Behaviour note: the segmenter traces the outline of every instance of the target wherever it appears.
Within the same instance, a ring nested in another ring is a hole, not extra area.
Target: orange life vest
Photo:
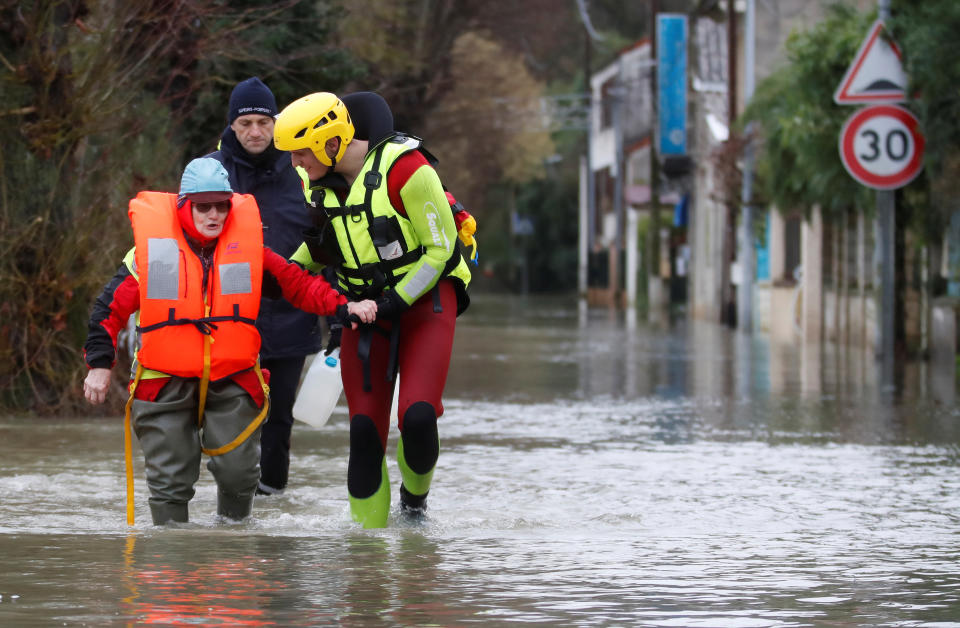
[[[201,261],[187,243],[178,219],[175,193],[141,192],[129,204],[129,216],[134,230],[136,267],[139,281],[141,348],[137,355],[139,362],[146,368],[181,377],[198,377],[215,381],[253,367],[259,354],[261,339],[255,325],[260,303],[263,259],[262,223],[253,195],[232,195],[232,207],[216,244],[211,272],[207,282],[207,295],[203,295],[203,269]]]

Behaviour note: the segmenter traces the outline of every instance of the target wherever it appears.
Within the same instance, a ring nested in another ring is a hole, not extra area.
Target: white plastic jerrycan
[[[342,385],[340,365],[340,349],[336,348],[329,356],[317,355],[312,362],[299,389],[292,411],[293,417],[297,420],[318,428],[323,426],[329,418],[338,401],[342,391]]]

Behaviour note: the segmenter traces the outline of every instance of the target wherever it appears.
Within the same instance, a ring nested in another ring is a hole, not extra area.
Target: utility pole
[[[739,261],[740,265],[740,283],[738,291],[738,328],[745,332],[753,332],[753,285],[755,277],[752,192],[754,157],[754,148],[749,138],[751,127],[747,127],[748,141],[745,148],[742,184],[742,214]],[[749,103],[754,91],[755,69],[755,0],[747,0],[745,26],[744,65],[744,102]]]
[[[624,192],[625,166],[623,142],[624,128],[623,120],[626,96],[626,90],[623,78],[623,59],[621,55],[617,61],[618,71],[614,86],[609,95],[614,100],[612,109],[615,150],[616,177],[614,183],[613,209],[615,214],[616,228],[615,244],[611,253],[609,263],[609,277],[611,300],[614,305],[619,306],[622,300],[622,293],[620,276],[621,258],[624,247],[625,218],[624,213]]]
[[[651,309],[660,306],[652,300],[660,297],[659,274],[659,255],[660,251],[659,240],[659,166],[655,129],[657,124],[658,116],[658,81],[657,26],[658,0],[651,0],[650,4],[651,60],[653,61],[650,74],[651,104],[650,177],[650,204],[651,208],[647,248],[648,302]],[[652,286],[656,286],[655,290],[651,290]]]
[[[593,106],[591,76],[591,53],[592,45],[590,32],[586,22],[584,28],[584,80],[585,84],[587,120],[586,128],[585,183],[585,197],[582,210],[585,214],[581,221],[581,235],[580,256],[578,272],[578,285],[580,297],[584,298],[588,295],[589,281],[589,256],[595,240],[595,183],[592,166]]]
[[[732,304],[733,300],[733,289],[731,277],[731,260],[735,246],[733,232],[735,221],[735,213],[732,201],[725,202],[725,217],[721,251],[720,286],[719,294],[720,302],[720,322],[729,326],[733,326],[734,320]],[[736,119],[737,105],[737,54],[736,19],[735,2],[731,0],[728,3],[727,19],[728,89],[727,93],[728,115],[728,128],[733,128]]]
[[[593,104],[591,78],[592,66],[592,45],[589,30],[585,27],[585,84],[586,88],[588,117],[586,138],[587,148],[587,197],[588,219],[588,247],[592,248],[595,240],[596,199],[595,182],[592,163]]]
[[[580,249],[582,257],[578,271],[581,296],[585,296],[588,292],[589,251],[593,249],[596,237],[596,198],[595,181],[592,164],[593,105],[591,80],[592,72],[592,40],[599,40],[603,39],[594,29],[590,20],[587,4],[587,0],[577,0],[577,5],[584,28],[585,37],[584,50],[584,80],[585,84],[587,117],[585,169],[586,173],[586,192],[585,213],[586,233],[581,235],[581,240],[585,240]]]
[[[878,190],[876,198],[876,202],[880,240],[881,262],[881,283],[880,324],[878,344],[878,353],[881,360],[881,382],[883,386],[893,386],[894,337],[895,315],[895,225],[896,219],[895,190]],[[878,18],[884,22],[890,18],[890,0],[878,0]]]

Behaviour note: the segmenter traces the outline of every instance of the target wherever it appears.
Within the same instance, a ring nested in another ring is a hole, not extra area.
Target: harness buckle
[[[380,172],[376,171],[368,171],[364,178],[364,186],[369,189],[375,189],[379,188],[382,182],[382,176]]]

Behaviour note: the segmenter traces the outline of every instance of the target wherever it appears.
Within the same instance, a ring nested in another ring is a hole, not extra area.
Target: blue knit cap
[[[278,113],[276,101],[273,92],[257,77],[252,77],[237,84],[230,95],[228,115],[228,124],[232,124],[240,115],[256,114],[274,117]]]
[[[219,161],[208,157],[193,159],[185,169],[182,176],[179,194],[181,198],[189,198],[192,202],[205,203],[212,203],[224,201],[232,198],[232,190],[227,172]]]

